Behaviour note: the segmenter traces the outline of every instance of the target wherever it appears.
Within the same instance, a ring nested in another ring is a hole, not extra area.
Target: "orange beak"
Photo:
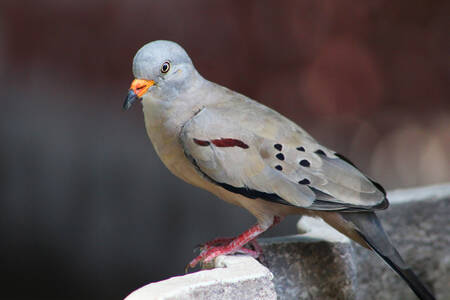
[[[128,110],[136,100],[141,99],[141,98],[147,91],[150,87],[154,85],[155,82],[153,80],[135,79],[132,83],[128,92],[127,96],[123,105],[123,110]]]
[[[142,95],[146,93],[149,88],[154,85],[154,81],[152,80],[136,79],[131,83],[130,90],[132,90],[137,96],[138,97],[142,97]]]

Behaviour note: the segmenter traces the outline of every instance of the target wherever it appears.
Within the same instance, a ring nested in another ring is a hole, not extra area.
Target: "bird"
[[[201,253],[187,265],[192,268],[199,263],[206,263],[218,256],[241,252],[257,257],[262,255],[255,238],[289,215],[303,215],[321,218],[327,223],[363,247],[373,251],[403,278],[419,299],[435,299],[430,291],[404,261],[390,240],[376,215],[376,211],[388,208],[389,202],[382,186],[362,173],[352,162],[342,155],[322,145],[298,125],[274,110],[244,95],[207,80],[198,72],[186,51],[177,43],[165,40],[157,40],[148,43],[138,50],[133,60],[132,69],[134,77],[123,104],[123,110],[129,110],[136,101],[141,101],[147,133],[159,158],[172,173],[189,184],[208,191],[224,201],[244,208],[257,218],[256,224],[235,238],[218,238],[204,244]]]

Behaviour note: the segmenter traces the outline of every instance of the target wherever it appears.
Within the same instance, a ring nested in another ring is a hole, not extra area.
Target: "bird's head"
[[[135,78],[131,85],[122,108],[128,110],[136,100],[140,100],[150,95],[160,99],[170,99],[182,92],[190,87],[197,76],[193,76],[198,74],[193,65],[191,60],[183,48],[175,42],[160,40],[149,43],[143,46],[136,54],[133,61],[133,73]]]

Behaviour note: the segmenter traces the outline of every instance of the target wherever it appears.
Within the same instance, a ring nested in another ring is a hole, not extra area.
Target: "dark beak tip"
[[[124,103],[122,107],[122,108],[124,111],[128,111],[131,106],[132,105],[127,104],[129,103]]]
[[[122,107],[124,111],[128,111],[136,100],[140,99],[133,90],[129,90]]]

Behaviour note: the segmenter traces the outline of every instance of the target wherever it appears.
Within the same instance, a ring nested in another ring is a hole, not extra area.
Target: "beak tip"
[[[124,111],[128,111],[130,109],[132,105],[136,100],[140,99],[133,90],[129,90],[124,102],[122,108]]]

